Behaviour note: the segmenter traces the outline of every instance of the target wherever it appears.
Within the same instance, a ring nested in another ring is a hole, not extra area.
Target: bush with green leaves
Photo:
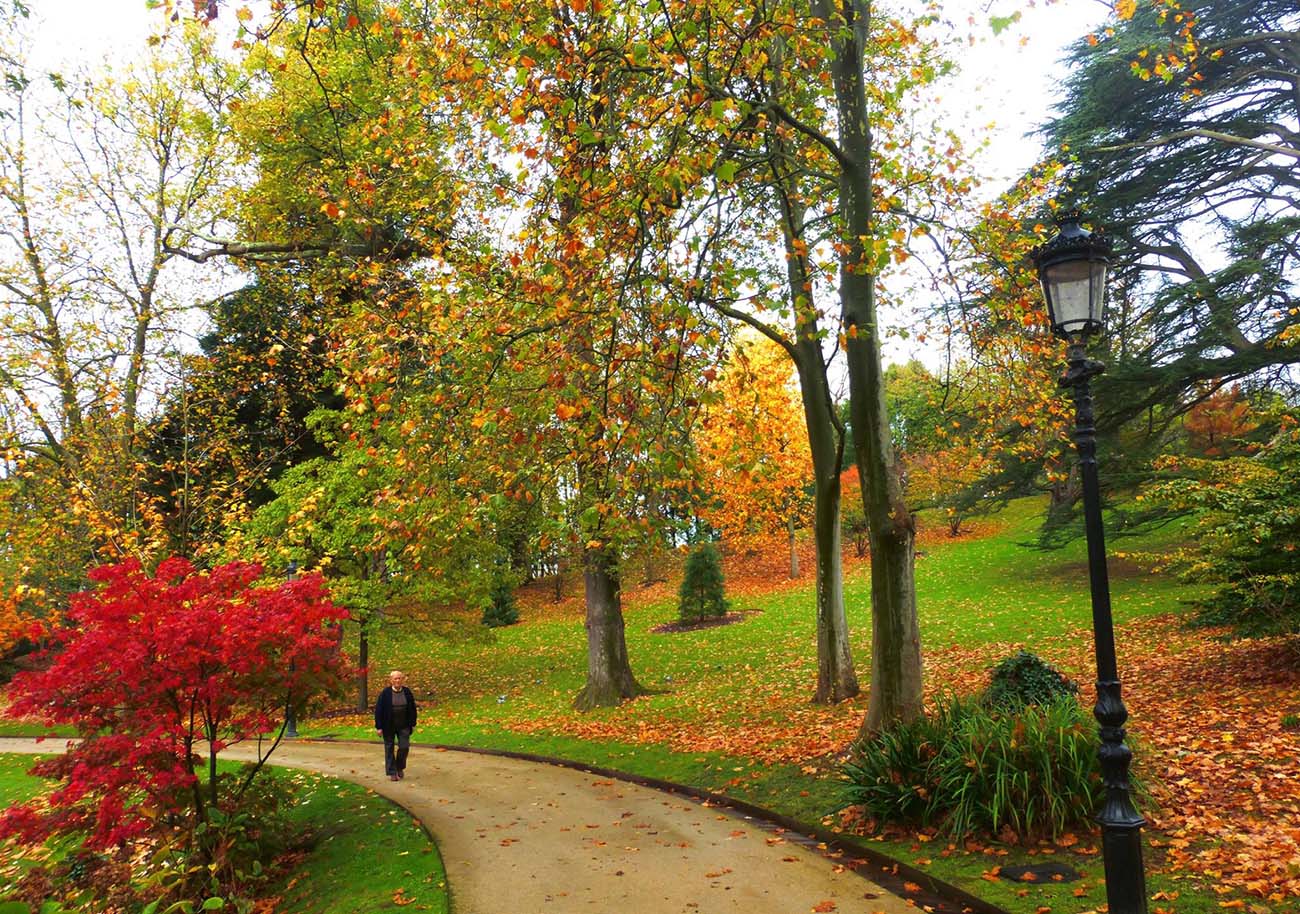
[[[983,701],[990,706],[1014,713],[1027,705],[1045,705],[1062,698],[1072,698],[1078,694],[1078,686],[1055,667],[1032,653],[1022,649],[999,663],[992,669],[990,685],[983,694]]]
[[[684,623],[693,623],[723,616],[727,612],[728,602],[725,598],[725,591],[719,550],[713,543],[704,543],[694,548],[686,560],[683,580],[679,589],[679,620]]]
[[[877,822],[937,826],[951,834],[982,832],[996,834],[1007,828],[1023,839],[1058,836],[1071,828],[1086,826],[1102,801],[1097,730],[1090,717],[1072,697],[1062,697],[1044,705],[1026,705],[1014,714],[978,702],[947,699],[929,715],[888,728],[872,740],[857,743],[844,770],[850,781],[847,798]]]
[[[513,581],[508,574],[498,574],[494,580],[482,613],[481,623],[488,627],[502,627],[516,624],[520,620],[514,593]]]
[[[1186,579],[1218,585],[1216,592],[1199,604],[1198,622],[1226,626],[1238,637],[1300,636],[1300,487],[1300,429],[1283,430],[1255,456],[1208,460],[1169,456],[1156,463],[1165,477],[1142,492],[1143,501],[1177,512],[1194,512],[1197,530],[1191,544],[1170,556],[1153,557],[1182,573]]]

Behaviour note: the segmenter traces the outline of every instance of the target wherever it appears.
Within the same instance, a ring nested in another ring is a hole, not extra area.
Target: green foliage
[[[1027,705],[1047,705],[1059,699],[1072,698],[1078,693],[1078,686],[1055,667],[1032,653],[1022,649],[999,663],[992,671],[990,684],[983,696],[983,701],[988,705],[1008,713],[1016,713]]]
[[[1255,457],[1214,460],[1167,458],[1158,464],[1169,476],[1144,490],[1143,499],[1172,510],[1197,512],[1197,530],[1191,545],[1167,560],[1187,578],[1219,585],[1216,592],[1199,603],[1198,620],[1204,624],[1228,626],[1234,634],[1241,637],[1300,636],[1300,574],[1296,572],[1300,533],[1300,433],[1293,429],[1280,434]]]
[[[519,621],[519,614],[515,599],[513,582],[510,575],[502,571],[494,581],[482,614],[482,624],[492,628],[513,625]]]
[[[1112,322],[1109,371],[1098,379],[1099,431],[1105,436],[1131,422],[1159,435],[1161,413],[1172,419],[1193,404],[1192,392],[1202,383],[1254,379],[1268,386],[1274,370],[1293,361],[1299,312],[1293,309],[1296,219],[1293,207],[1272,205],[1280,181],[1275,161],[1252,145],[1257,142],[1294,147],[1294,139],[1278,127],[1284,112],[1293,113],[1295,62],[1277,54],[1275,34],[1294,28],[1294,0],[1256,0],[1250,3],[1186,0],[1175,17],[1162,4],[1139,3],[1132,18],[1073,47],[1060,115],[1044,128],[1047,140],[1066,161],[1069,198],[1082,204],[1117,242],[1110,300],[1124,303],[1120,320]]]
[[[683,579],[679,589],[678,613],[680,621],[687,623],[703,621],[707,619],[720,617],[726,613],[728,602],[725,598],[720,552],[713,543],[704,543],[694,548],[687,559]]]
[[[871,741],[857,743],[845,771],[851,782],[847,796],[877,821],[940,826],[950,834],[966,834],[976,830],[995,834],[1006,827],[1023,838],[1059,835],[1070,828],[1085,825],[1102,800],[1095,726],[1073,698],[1064,697],[1042,706],[1026,705],[1016,714],[954,699],[944,700],[931,715],[890,728]]]

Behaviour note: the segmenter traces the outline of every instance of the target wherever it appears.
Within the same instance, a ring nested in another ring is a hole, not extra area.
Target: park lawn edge
[[[450,899],[445,870],[435,842],[426,825],[394,801],[356,783],[299,769],[268,767],[264,776],[293,779],[297,788],[293,805],[286,813],[297,829],[295,849],[303,854],[300,865],[267,881],[257,897],[291,900],[293,914],[353,914],[394,905],[394,886],[401,883],[404,901],[411,911],[449,914]],[[7,806],[40,796],[50,782],[26,773],[43,755],[0,752],[0,798]],[[424,863],[419,873],[407,877],[395,868],[407,858]],[[357,849],[378,844],[388,844],[397,851],[361,855]],[[379,817],[361,814],[377,805],[389,814]],[[237,767],[242,763],[222,762],[223,767]]]

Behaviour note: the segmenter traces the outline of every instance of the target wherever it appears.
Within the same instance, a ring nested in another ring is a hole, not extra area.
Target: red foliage
[[[200,790],[194,770],[202,747],[211,763],[223,746],[279,731],[287,699],[299,705],[315,693],[340,691],[347,681],[347,664],[340,652],[337,625],[347,613],[330,602],[318,575],[272,586],[254,586],[263,571],[259,565],[231,563],[200,574],[186,559],[170,558],[150,577],[135,560],[90,572],[99,588],[74,595],[66,627],[46,634],[53,642],[48,669],[20,674],[13,682],[10,715],[43,717],[47,724],[71,724],[82,737],[66,754],[41,763],[36,770],[63,780],[44,809],[12,808],[0,818],[0,834],[38,840],[49,833],[88,829],[90,847],[115,846],[153,828],[160,812],[204,817],[216,794]]]

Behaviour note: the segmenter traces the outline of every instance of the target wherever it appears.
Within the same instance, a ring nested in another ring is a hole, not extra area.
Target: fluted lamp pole
[[[1110,914],[1144,914],[1148,911],[1140,831],[1145,821],[1133,804],[1128,774],[1132,753],[1124,742],[1127,711],[1122,700],[1117,666],[1099,490],[1095,425],[1090,382],[1105,369],[1102,363],[1086,358],[1085,346],[1089,337],[1103,328],[1103,310],[1112,245],[1109,239],[1082,227],[1083,215],[1073,210],[1057,218],[1058,234],[1033,252],[1054,333],[1066,340],[1068,369],[1059,383],[1071,389],[1077,417],[1073,437],[1079,460],[1082,481],[1097,674],[1095,716],[1099,724],[1101,741],[1099,752],[1106,801],[1096,818],[1102,829],[1106,890]]]

